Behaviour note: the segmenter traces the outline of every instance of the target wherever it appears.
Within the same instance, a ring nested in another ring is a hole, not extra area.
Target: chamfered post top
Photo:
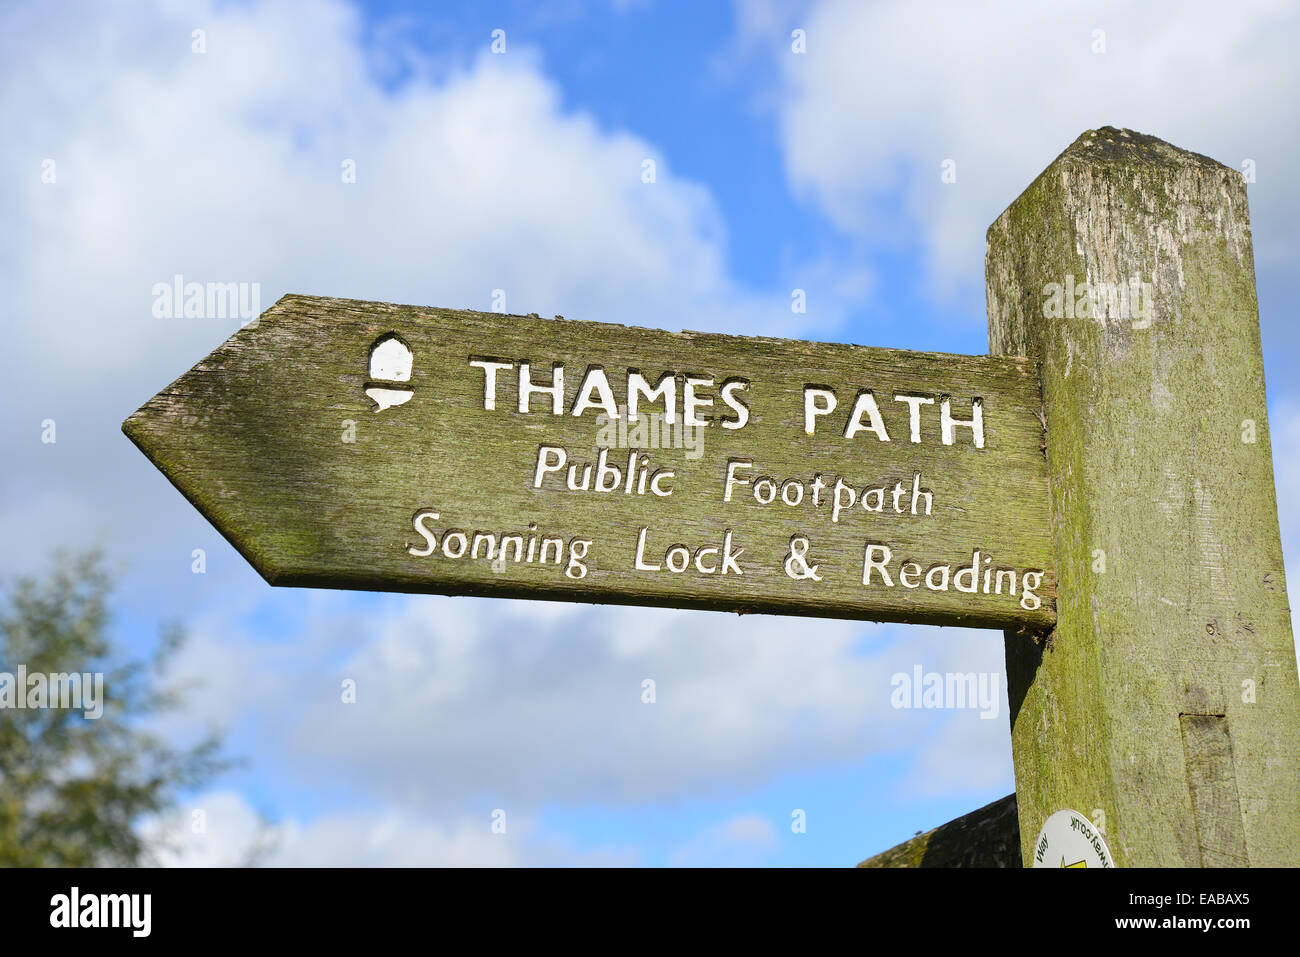
[[[1207,156],[1175,146],[1157,137],[1132,130],[1107,126],[1083,132],[1057,159],[1078,159],[1093,164],[1100,164],[1181,167],[1192,165],[1233,173],[1237,172]]]
[[[1166,175],[1179,171],[1190,171],[1221,181],[1225,186],[1242,192],[1242,207],[1244,216],[1244,195],[1246,182],[1241,172],[1202,154],[1178,147],[1158,137],[1130,129],[1105,126],[1083,132],[1053,160],[1007,208],[1012,209],[1045,178],[1059,174],[1062,169],[1088,170],[1106,177],[1127,173]],[[989,228],[990,235],[997,224],[996,220]],[[1007,214],[1005,210],[998,220]]]

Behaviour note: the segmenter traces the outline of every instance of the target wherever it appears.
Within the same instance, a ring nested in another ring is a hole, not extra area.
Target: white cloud
[[[890,676],[920,663],[927,671],[1001,671],[1001,636],[992,633],[921,629],[767,616],[734,617],[713,613],[419,597],[374,600],[363,614],[349,609],[349,599],[324,597],[277,643],[253,640],[225,627],[201,628],[175,664],[173,679],[204,685],[172,730],[185,735],[200,727],[255,728],[260,752],[295,780],[324,788],[346,786],[415,812],[463,813],[484,803],[531,811],[546,806],[595,804],[612,807],[707,796],[725,800],[780,773],[850,763],[889,753],[918,753],[919,776],[931,778],[929,754],[960,746],[970,761],[946,766],[925,791],[972,792],[1010,775],[1004,687],[997,719],[984,721],[971,713],[894,710]],[[343,702],[342,681],[355,680],[356,704]],[[655,703],[643,702],[644,680],[654,680]]]
[[[238,867],[255,863],[258,850],[271,848],[277,838],[276,831],[247,802],[243,796],[233,790],[215,790],[198,796],[164,816],[146,821],[139,831],[153,849],[155,863],[164,866],[210,867]]]
[[[1104,125],[1132,127],[1239,168],[1243,158],[1255,158],[1260,173],[1251,193],[1257,257],[1262,264],[1295,258],[1293,223],[1300,204],[1294,173],[1297,137],[1293,119],[1299,105],[1292,50],[1300,19],[1294,6],[1263,0],[1234,4],[1231,17],[1213,0],[1179,4],[1176,14],[1163,5],[1110,2],[1047,4],[1003,1],[977,5],[953,0],[928,5],[923,15],[907,0],[866,4],[847,0],[822,0],[799,15],[774,15],[771,5],[736,4],[744,50],[755,50],[759,33],[780,71],[779,89],[764,98],[776,103],[789,181],[841,229],[873,244],[889,247],[919,241],[929,255],[931,277],[940,291],[977,295],[982,289],[984,230],[1054,157],[1085,130]],[[791,54],[788,35],[794,25],[807,30],[807,54]],[[941,163],[956,160],[957,183],[941,183]],[[1094,30],[1104,30],[1105,53],[1093,53]],[[972,318],[982,324],[982,308]]]
[[[629,849],[576,850],[568,841],[540,833],[532,819],[523,815],[507,816],[503,833],[492,831],[492,814],[445,820],[383,808],[356,808],[326,813],[305,821],[295,817],[271,824],[237,792],[219,789],[196,796],[170,815],[149,821],[141,830],[147,839],[163,849],[155,855],[158,865],[177,867],[238,867],[251,863],[279,867],[487,867],[560,864],[602,866],[625,866],[637,863],[637,853]]]
[[[958,710],[945,715],[930,737],[918,745],[913,763],[906,777],[898,785],[899,793],[929,798],[964,793],[985,793],[1002,789],[1006,794],[1014,790],[1009,717],[1007,713],[1005,678],[999,674],[1003,668],[1002,654],[998,654],[995,661],[989,660],[1001,682],[1000,701],[1001,711],[995,719],[983,720],[975,710]]]

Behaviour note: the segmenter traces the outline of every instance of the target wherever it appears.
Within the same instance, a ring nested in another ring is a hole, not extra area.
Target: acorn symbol
[[[413,355],[406,343],[393,332],[379,338],[371,347],[369,366],[369,376],[371,381],[367,381],[364,391],[376,404],[375,412],[408,402],[414,392],[410,386],[399,385],[410,380],[413,363]]]

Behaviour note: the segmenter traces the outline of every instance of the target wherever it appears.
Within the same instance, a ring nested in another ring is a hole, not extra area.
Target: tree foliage
[[[179,629],[165,628],[154,654],[143,660],[123,660],[109,637],[111,580],[100,554],[61,555],[45,578],[21,577],[6,589],[0,602],[0,674],[16,675],[22,665],[28,674],[103,673],[103,714],[96,720],[73,708],[0,708],[0,866],[131,866],[151,863],[153,848],[141,832],[141,822],[174,806],[182,792],[201,786],[226,766],[213,735],[188,748],[171,747],[150,725],[151,719],[182,705],[182,695],[162,683],[165,666],[184,640]]]

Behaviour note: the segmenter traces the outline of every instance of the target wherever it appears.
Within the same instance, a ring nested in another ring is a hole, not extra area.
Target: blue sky
[[[713,614],[270,589],[119,433],[120,420],[236,330],[237,321],[154,319],[150,288],[173,277],[259,283],[263,309],[286,291],[481,309],[503,288],[512,312],[969,353],[985,352],[984,228],[1079,132],[1105,124],[1138,128],[1236,167],[1253,158],[1258,171],[1250,196],[1283,539],[1293,571],[1300,521],[1288,495],[1300,473],[1300,398],[1290,281],[1298,264],[1297,13],[1276,3],[1239,3],[1228,18],[1214,4],[1016,3],[371,3],[281,3],[14,4],[0,12],[0,98],[11,132],[0,145],[0,211],[13,226],[0,248],[10,348],[1,360],[14,412],[0,423],[10,462],[0,478],[1,573],[39,571],[54,547],[100,543],[123,570],[116,633],[129,648],[147,648],[161,619],[182,618],[193,636],[172,677],[193,686],[190,710],[162,728],[179,741],[216,726],[245,764],[149,828],[172,835],[171,864],[233,862],[269,820],[276,864],[849,864],[1013,790],[1004,685],[999,715],[891,709],[889,676],[912,670],[1002,673],[1002,636],[990,632]],[[358,704],[339,702],[341,680],[357,680]],[[208,813],[207,833],[188,833],[194,808]],[[808,313],[790,313],[794,288],[807,290]],[[357,183],[341,185],[340,162],[356,160]],[[643,678],[656,679],[657,703],[640,702]],[[57,443],[40,442],[43,420],[57,421]],[[191,573],[193,549],[206,551],[206,573]],[[490,830],[495,809],[507,812],[506,834]],[[794,29],[806,31],[807,53],[791,51]],[[57,162],[57,182],[40,181],[45,159]],[[506,53],[489,51],[495,29],[505,30]],[[940,181],[944,160],[956,161],[956,183]],[[654,184],[640,181],[644,159],[657,163]],[[791,831],[794,811],[806,811],[806,834]]]

